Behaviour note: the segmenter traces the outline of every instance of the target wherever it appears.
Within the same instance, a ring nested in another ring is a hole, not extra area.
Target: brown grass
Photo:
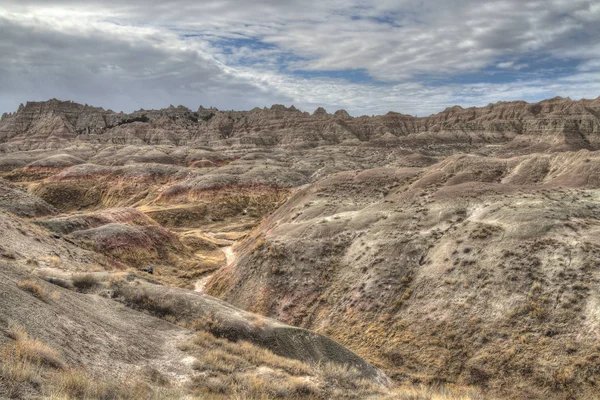
[[[194,389],[198,392],[206,394],[220,394],[232,399],[311,398],[318,398],[318,386],[310,381],[313,370],[310,366],[299,361],[278,356],[268,350],[259,347],[247,342],[231,342],[225,339],[220,339],[205,331],[199,331],[193,340],[184,344],[180,349],[193,354],[196,358],[192,368],[203,373],[194,379]]]
[[[17,283],[17,287],[21,289],[30,293],[36,297],[40,299],[45,300],[48,298],[48,294],[35,280],[29,279]]]
[[[478,400],[491,399],[487,397],[485,398],[479,393],[472,389],[457,388],[453,389],[442,387],[434,388],[436,387],[418,386],[404,386],[394,390],[392,393],[380,397],[381,400]]]
[[[176,320],[183,306],[170,296],[154,296],[143,287],[131,287],[124,285],[117,285],[116,293],[128,305],[194,329],[198,331],[194,339],[180,346],[181,350],[190,353],[195,359],[191,366],[197,373],[190,388],[196,393],[205,396],[227,399],[272,399],[277,398],[300,399],[338,399],[381,398],[391,395],[391,391],[380,385],[363,378],[360,372],[352,368],[336,364],[309,365],[296,360],[281,357],[268,350],[245,341],[231,341],[221,334],[224,328],[221,322],[213,316],[207,314],[190,323]],[[258,316],[256,322],[259,326],[262,320]]]
[[[326,363],[323,365],[318,365],[317,369],[319,376],[335,388],[344,392],[362,392],[379,391],[376,385],[371,381],[363,378],[360,372],[356,369],[349,366],[331,363]]]
[[[200,331],[193,340],[182,345],[180,349],[193,355],[196,359],[192,367],[200,373],[194,378],[192,388],[196,393],[205,396],[220,396],[224,399],[250,400],[261,399],[369,399],[430,400],[479,400],[483,398],[474,391],[460,389],[452,390],[444,388],[412,387],[405,387],[390,389],[363,378],[359,371],[351,367],[330,363],[311,365],[281,357],[252,344],[244,342],[231,342],[225,339],[217,338],[208,332]]]
[[[64,369],[66,365],[57,351],[37,339],[31,339],[21,327],[12,325],[8,328],[8,336],[14,340],[14,343],[5,344],[0,350],[0,383],[8,390],[8,394],[12,397],[19,397],[26,388],[32,385],[39,386],[42,378],[42,371],[47,368],[58,370]]]
[[[218,338],[207,332],[201,330],[193,340],[182,345],[180,349],[193,355],[196,359],[192,367],[201,373],[194,378],[192,389],[199,394],[239,400],[262,399],[359,399],[370,398],[374,399],[433,400],[459,400],[482,399],[475,394],[465,391],[453,391],[445,389],[411,388],[390,389],[363,378],[359,371],[351,367],[330,363],[311,365],[278,356],[267,350],[246,342],[231,342],[225,339]]]
[[[209,332],[199,331],[193,341],[187,343],[182,346],[182,350],[191,351],[202,349],[202,356],[194,365],[195,369],[200,370],[212,369],[221,370],[224,372],[243,371],[249,368],[255,368],[259,366],[263,366],[284,371],[289,374],[297,376],[307,375],[311,373],[311,368],[307,365],[299,361],[282,357],[275,354],[268,350],[244,341],[236,342],[232,342],[226,339],[218,338]]]
[[[59,268],[62,263],[62,261],[60,257],[56,256],[50,256],[52,257],[48,257],[46,260],[49,264],[51,268]]]
[[[197,331],[204,331],[211,332],[221,324],[213,316],[209,314],[204,314],[193,322],[190,327]]]
[[[130,399],[178,399],[184,397],[188,391],[207,399],[265,400],[270,399],[360,399],[364,398],[414,400],[482,400],[477,394],[466,391],[451,391],[446,389],[416,388],[408,387],[391,390],[361,378],[360,373],[352,368],[334,364],[310,365],[278,356],[267,350],[245,342],[234,343],[224,339],[219,339],[207,332],[200,331],[194,339],[182,345],[181,349],[197,357],[193,367],[201,373],[194,377],[190,387],[186,390],[169,387],[169,383],[158,371],[144,372],[145,380],[138,376],[111,380],[96,379],[83,371],[68,368],[57,351],[36,339],[31,339],[23,329],[17,326],[11,326],[7,334],[15,341],[0,348],[0,384],[11,397],[22,397],[36,392],[48,399],[62,400],[73,399],[95,400]]]
[[[66,365],[60,356],[58,352],[49,346],[38,340],[30,338],[23,328],[17,325],[11,325],[8,332],[9,336],[15,340],[12,346],[7,345],[8,347],[13,349],[15,353],[25,360],[36,364],[40,364],[57,369],[63,369]]]
[[[40,377],[40,366],[33,363],[21,353],[20,349],[15,346],[5,345],[0,350],[0,385],[6,389],[10,397],[18,397],[27,386],[32,383],[39,383]]]
[[[165,387],[158,388],[143,381],[138,377],[122,380],[108,380],[96,379],[81,371],[74,370],[68,367],[57,351],[39,340],[30,338],[26,332],[19,326],[11,325],[8,330],[8,336],[15,341],[0,347],[0,388],[4,388],[9,396],[15,398],[23,397],[26,393],[39,392],[49,399],[94,399],[105,400],[120,399],[126,400],[149,399],[177,399],[183,397],[180,391]],[[151,377],[152,384],[157,383],[156,372]],[[163,386],[169,386],[164,382],[158,382]]]
[[[46,390],[50,399],[69,399],[110,400],[115,399],[126,400],[130,400],[146,399],[150,400],[171,399],[177,399],[182,397],[179,391],[168,388],[156,388],[138,379],[130,380],[116,380],[112,381],[95,379],[81,371],[69,370],[53,374],[46,385]]]
[[[236,400],[265,399],[319,399],[324,398],[322,393],[317,384],[307,379],[297,377],[293,378],[276,372],[272,372],[264,375],[250,374],[240,374],[229,376],[224,379],[224,383],[230,388],[231,398]]]
[[[17,341],[15,344],[15,352],[32,363],[44,365],[57,369],[63,369],[66,365],[57,351],[38,340],[32,339],[28,339],[23,341]]]

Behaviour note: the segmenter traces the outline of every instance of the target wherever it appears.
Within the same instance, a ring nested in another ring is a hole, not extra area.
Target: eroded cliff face
[[[391,112],[381,116],[352,118],[343,109],[329,115],[323,108],[311,114],[279,105],[247,111],[221,111],[201,108],[194,112],[182,106],[156,110],[140,110],[130,114],[118,113],[75,103],[55,100],[28,103],[13,114],[6,114],[0,122],[0,140],[4,151],[58,148],[73,140],[90,143],[124,145],[160,145],[226,147],[260,147],[265,146],[302,147],[328,144],[355,143],[416,148],[428,148],[432,151],[464,150],[484,145],[513,143],[512,151],[533,151],[595,149],[600,145],[597,135],[600,130],[600,99],[575,101],[560,97],[533,104],[522,102],[502,102],[479,108],[464,109],[456,106],[434,115],[420,118]]]

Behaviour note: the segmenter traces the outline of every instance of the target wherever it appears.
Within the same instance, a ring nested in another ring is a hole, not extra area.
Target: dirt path
[[[226,257],[226,261],[227,265],[229,265],[234,262],[235,262],[236,258],[236,256],[234,252],[233,251],[233,246],[228,246],[223,249],[224,252]]]
[[[196,374],[192,368],[191,364],[193,359],[179,348],[180,345],[194,337],[194,333],[183,331],[174,334],[163,341],[161,356],[151,361],[148,365],[158,370],[168,378],[170,382],[175,383],[176,386],[185,385]]]
[[[207,282],[212,277],[213,273],[209,273],[202,277],[196,281],[194,286],[194,290],[201,293],[203,292]],[[229,246],[222,249],[226,257],[226,265],[229,265],[235,262],[237,258],[233,250],[233,246]]]

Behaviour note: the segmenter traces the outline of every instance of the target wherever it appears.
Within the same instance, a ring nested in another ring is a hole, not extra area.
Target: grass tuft
[[[22,290],[26,291],[30,293],[39,299],[46,300],[48,296],[46,291],[34,280],[28,279],[17,283],[17,287]]]

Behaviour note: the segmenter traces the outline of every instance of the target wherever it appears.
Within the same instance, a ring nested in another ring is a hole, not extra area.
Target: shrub
[[[9,328],[8,326],[7,336],[12,339],[16,341],[21,340],[25,340],[29,337],[28,336],[25,330],[19,325],[9,322]]]
[[[72,277],[73,285],[76,288],[81,291],[85,291],[89,290],[93,288],[97,285],[97,281],[95,277],[91,274],[87,273],[88,274],[77,274]]]
[[[204,314],[199,318],[194,321],[191,325],[192,329],[199,331],[213,332],[220,324],[213,316],[208,314]],[[210,335],[211,337],[214,335]]]
[[[166,295],[158,296],[153,295],[145,288],[140,288],[125,286],[117,286],[114,293],[115,297],[122,297],[126,305],[135,309],[147,311],[156,316],[162,318],[168,318],[174,321],[177,321],[178,310],[184,306],[181,304],[172,297]]]

